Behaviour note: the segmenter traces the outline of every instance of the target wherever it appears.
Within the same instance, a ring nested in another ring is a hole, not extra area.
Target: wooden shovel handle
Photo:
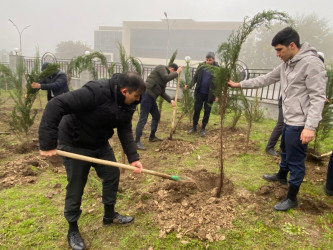
[[[68,152],[60,150],[57,150],[57,154],[60,156],[66,157],[79,160],[95,163],[104,165],[122,168],[122,169],[133,170],[137,169],[136,167],[129,165],[111,161],[105,160],[100,159],[86,156],[78,154]],[[142,169],[142,172],[148,174],[158,176],[164,178],[171,179],[173,180],[172,176],[154,171],[146,169]]]

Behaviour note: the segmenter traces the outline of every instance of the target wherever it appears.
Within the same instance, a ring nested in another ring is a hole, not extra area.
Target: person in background
[[[176,100],[171,100],[170,96],[165,93],[167,83],[172,80],[178,77],[178,76],[182,71],[182,67],[178,67],[178,64],[173,63],[168,66],[160,65],[155,67],[146,80],[146,87],[147,85],[146,93],[142,96],[142,100],[140,106],[140,115],[139,120],[137,124],[136,131],[136,137],[135,141],[138,149],[142,150],[146,150],[146,148],[140,141],[142,134],[143,129],[148,119],[149,113],[152,115],[151,130],[149,140],[151,142],[162,141],[155,134],[157,130],[160,117],[160,113],[157,106],[156,101],[157,97],[160,96],[168,102],[172,104],[172,107],[176,108]]]
[[[283,120],[282,101],[282,97],[280,97],[278,101],[278,120],[272,132],[266,147],[266,149],[265,149],[267,153],[273,156],[279,156],[278,152],[275,151],[275,146],[278,140],[282,133],[283,124]]]
[[[331,155],[329,161],[327,170],[326,183],[324,186],[324,190],[326,195],[329,196],[333,196],[333,151]],[[325,58],[324,53],[322,52],[318,52],[318,55],[319,57],[322,61],[324,64]],[[330,102],[329,99],[326,99],[326,105],[329,105]]]
[[[55,97],[48,102],[44,111],[39,128],[39,134],[40,154],[44,156],[51,156],[56,155],[57,147],[62,150],[82,155],[110,161],[116,161],[113,150],[108,141],[113,135],[116,127],[120,142],[130,164],[138,168],[134,172],[140,173],[142,168],[133,138],[132,127],[132,117],[146,87],[142,78],[137,73],[129,72],[125,74],[115,74],[109,79],[88,82],[81,88]],[[119,168],[72,159],[63,156],[63,161],[67,175],[67,182],[64,215],[69,225],[67,238],[69,246],[73,249],[85,249],[85,244],[79,232],[78,221],[82,212],[81,207],[82,197],[91,166],[95,168],[98,177],[102,179],[102,201],[104,205],[103,225],[120,224],[127,224],[134,221],[133,216],[125,216],[115,212],[115,208],[120,174]]]
[[[279,182],[283,184],[287,184],[287,176],[290,172],[289,181],[289,187],[287,197],[273,207],[278,211],[284,211],[298,206],[297,195],[305,175],[305,163],[307,144],[314,139],[315,130],[322,118],[322,112],[326,97],[326,81],[327,83],[326,71],[323,62],[319,59],[317,51],[306,42],[301,45],[299,35],[293,28],[287,27],[276,34],[273,39],[271,44],[274,48],[278,57],[284,62],[272,71],[264,75],[237,83],[232,81],[228,81],[229,87],[242,88],[261,88],[280,81],[281,87],[282,106],[284,121],[281,142],[281,154],[280,169],[278,173],[263,176],[264,180]]]
[[[188,131],[188,135],[196,132],[198,123],[199,122],[200,114],[203,106],[204,108],[204,115],[202,121],[202,125],[200,131],[200,135],[204,136],[206,132],[205,129],[208,123],[210,115],[211,109],[213,103],[216,98],[214,94],[215,86],[213,82],[213,76],[208,70],[204,68],[205,65],[209,65],[218,66],[218,64],[215,60],[215,54],[212,52],[208,52],[206,56],[206,60],[199,65],[193,78],[193,85],[196,84],[195,86],[194,95],[195,99],[193,120],[193,124],[192,128]],[[186,84],[185,88],[189,87]]]
[[[54,97],[64,93],[69,92],[69,90],[67,82],[67,77],[65,73],[59,70],[59,71],[54,74],[53,75],[42,80],[40,83],[36,82],[31,83],[31,87],[35,89],[47,90],[47,100],[49,101]],[[43,64],[41,69],[42,71],[46,69],[49,64],[47,62]]]
[[[332,151],[328,165],[326,181],[326,183],[324,187],[324,192],[325,190],[326,195],[331,196],[333,196],[333,153]]]

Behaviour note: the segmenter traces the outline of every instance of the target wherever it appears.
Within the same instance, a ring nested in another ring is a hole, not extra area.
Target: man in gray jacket
[[[236,83],[232,81],[228,82],[229,86],[237,88],[261,88],[280,81],[281,87],[282,105],[284,121],[281,142],[281,154],[280,169],[278,173],[271,175],[264,175],[263,178],[268,181],[277,181],[283,184],[287,184],[287,175],[290,171],[289,182],[289,188],[287,196],[284,200],[274,206],[274,209],[278,211],[284,211],[298,206],[297,195],[305,174],[305,163],[307,144],[314,139],[315,130],[323,116],[321,116],[326,97],[326,84],[327,80],[325,68],[323,63],[318,56],[317,51],[306,42],[301,45],[298,33],[294,29],[287,27],[276,34],[272,41],[271,45],[275,48],[276,54],[284,62],[269,73],[255,78]]]

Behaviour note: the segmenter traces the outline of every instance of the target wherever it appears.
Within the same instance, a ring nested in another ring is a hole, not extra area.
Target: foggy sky
[[[93,49],[94,31],[100,26],[121,26],[123,21],[158,21],[165,18],[163,13],[166,11],[169,19],[192,19],[198,21],[243,21],[245,16],[251,17],[264,10],[274,10],[287,12],[290,16],[316,14],[321,18],[327,19],[332,30],[333,26],[332,0],[221,0],[0,0],[0,32],[1,36],[0,43],[0,49],[12,50],[19,47],[19,33],[8,19],[12,19],[21,31],[25,26],[32,25],[22,33],[22,48],[24,56],[34,56],[37,47],[41,55],[47,52],[55,52],[56,44],[62,41],[81,41]]]

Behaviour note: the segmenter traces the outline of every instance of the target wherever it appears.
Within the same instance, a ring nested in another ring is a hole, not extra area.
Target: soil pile
[[[195,182],[181,181],[175,181],[157,182],[154,186],[150,187],[147,193],[138,194],[139,201],[136,209],[145,211],[149,210],[154,212],[156,220],[160,228],[160,237],[165,237],[167,233],[173,231],[177,232],[177,237],[181,239],[184,234],[190,237],[197,237],[204,240],[213,241],[223,240],[225,236],[219,232],[221,228],[227,229],[232,227],[232,223],[234,216],[236,202],[232,196],[233,190],[233,185],[228,179],[224,179],[223,195],[219,198],[216,197],[217,186],[219,182],[219,177],[215,174],[208,172],[204,169],[195,172],[189,171],[183,174],[191,179]]]

